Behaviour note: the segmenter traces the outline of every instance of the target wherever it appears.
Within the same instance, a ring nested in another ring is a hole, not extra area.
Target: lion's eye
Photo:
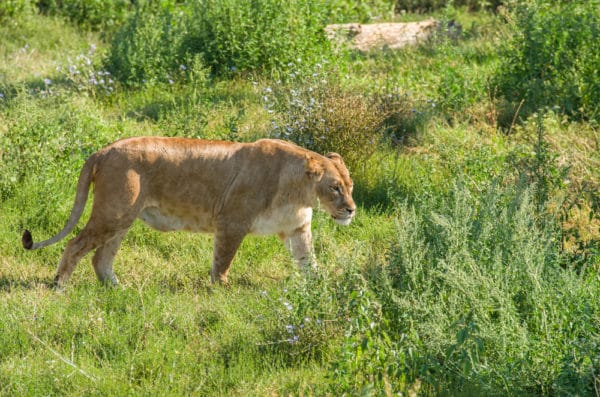
[[[337,192],[335,193],[341,194],[342,190],[341,192],[341,187],[338,185],[334,185],[336,186],[331,186],[332,191]]]

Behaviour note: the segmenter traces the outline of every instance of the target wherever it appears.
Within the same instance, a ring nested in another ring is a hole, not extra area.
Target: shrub
[[[326,39],[323,30],[326,7],[320,2],[304,0],[293,0],[283,5],[281,0],[265,0],[242,2],[234,0],[220,1],[205,0],[183,4],[175,9],[164,8],[157,12],[147,12],[139,8],[114,37],[108,61],[109,66],[121,80],[127,83],[139,83],[152,80],[169,80],[186,61],[198,55],[214,74],[228,74],[241,71],[259,71],[276,72],[285,70],[299,60],[308,65],[317,57],[327,57],[329,53],[329,43]]]
[[[172,82],[177,74],[183,72],[185,68],[185,58],[181,46],[185,33],[183,19],[178,13],[173,13],[167,10],[155,13],[145,12],[139,9],[131,16],[127,23],[116,33],[112,41],[109,55],[106,62],[108,68],[118,80],[126,84],[133,85],[143,83],[166,82]]]
[[[554,218],[540,215],[531,191],[525,183],[503,187],[500,182],[478,192],[466,188],[459,181],[446,199],[439,201],[426,198],[413,206],[401,205],[398,210],[397,233],[386,266],[375,265],[369,273],[369,282],[360,288],[370,301],[380,304],[381,319],[377,319],[376,312],[370,311],[371,327],[354,328],[348,336],[355,344],[344,345],[335,366],[340,369],[354,365],[353,379],[386,379],[387,387],[394,391],[419,383],[426,393],[493,395],[531,393],[560,393],[565,390],[582,395],[593,393],[598,381],[596,372],[599,334],[591,329],[598,325],[599,312],[592,296],[599,292],[597,283],[592,292],[587,289],[598,277],[590,271],[582,275],[562,267],[563,258],[560,253],[559,225]],[[370,355],[381,364],[374,368],[357,365],[359,353]]]
[[[3,0],[0,4],[0,21],[4,19],[18,17],[31,11],[32,7],[32,0]]]
[[[396,349],[395,343],[390,338],[385,329],[386,324],[381,305],[377,297],[369,288],[365,279],[354,273],[348,272],[340,284],[341,289],[349,291],[342,304],[347,310],[343,318],[347,319],[345,330],[345,340],[341,345],[335,359],[332,363],[329,373],[331,390],[333,394],[351,395],[360,390],[360,395],[369,395],[373,390],[386,391],[386,395],[401,394],[409,388],[405,385],[406,358],[404,352]]]
[[[302,146],[320,153],[337,152],[342,155],[356,176],[362,171],[368,159],[373,155],[381,143],[387,140],[397,143],[402,142],[416,133],[427,118],[427,112],[409,96],[401,93],[396,89],[373,93],[365,92],[361,89],[344,89],[339,85],[336,73],[327,71],[318,63],[313,73],[291,72],[288,76],[291,81],[264,88],[265,107],[274,114],[271,133],[273,137],[293,141]]]
[[[328,51],[328,44],[323,31],[324,22],[323,10],[327,8],[321,1],[291,0],[284,3],[280,0],[260,0],[248,2],[242,2],[235,0],[224,0],[220,1],[207,0],[194,3],[191,7],[191,16],[189,20],[189,34],[185,43],[186,51],[202,54],[205,62],[217,74],[228,73],[233,70],[284,70],[291,63],[301,59],[304,63],[318,56],[323,57]]]
[[[544,107],[554,108],[574,118],[592,119],[597,117],[600,111],[600,80],[597,75],[600,65],[600,3],[596,0],[585,2],[554,2],[543,0],[536,0],[519,3],[508,17],[514,33],[501,52],[502,61],[495,79],[498,92],[508,103],[503,105],[509,113],[519,112],[519,116],[525,118],[532,113]],[[509,115],[505,120],[511,120]]]

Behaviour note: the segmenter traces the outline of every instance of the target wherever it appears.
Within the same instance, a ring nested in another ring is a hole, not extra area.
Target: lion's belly
[[[300,227],[310,222],[312,218],[312,208],[308,207],[301,207],[299,208],[291,205],[287,205],[276,209],[263,212],[263,213],[256,217],[251,229],[251,233],[261,235],[277,234],[281,233],[288,234]]]
[[[139,218],[151,227],[161,231],[167,231],[186,230],[196,232],[214,232],[212,224],[212,217],[208,214],[197,211],[181,212],[167,211],[157,206],[151,206],[146,208],[140,213]]]

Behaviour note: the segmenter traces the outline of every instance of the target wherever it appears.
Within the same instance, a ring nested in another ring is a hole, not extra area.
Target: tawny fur
[[[120,140],[98,151],[87,160],[80,174],[74,206],[66,226],[56,236],[35,244],[28,230],[24,232],[22,240],[24,248],[37,249],[55,243],[68,235],[76,225],[84,210],[90,185],[94,184],[94,199],[90,219],[82,231],[66,245],[54,282],[60,287],[64,286],[78,261],[91,250],[96,250],[92,262],[98,279],[116,284],[112,263],[122,240],[134,220],[138,218],[160,231],[182,230],[215,233],[211,281],[226,282],[229,268],[239,245],[247,234],[278,234],[300,266],[314,266],[310,226],[313,208],[317,202],[340,224],[349,224],[357,209],[352,198],[352,181],[341,157],[333,152],[324,157],[285,141],[264,139],[253,143],[240,143],[178,138],[140,137]]]

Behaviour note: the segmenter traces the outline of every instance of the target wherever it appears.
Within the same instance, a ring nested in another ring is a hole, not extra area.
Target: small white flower
[[[44,80],[45,85],[50,85],[52,82],[50,79],[46,78]]]

